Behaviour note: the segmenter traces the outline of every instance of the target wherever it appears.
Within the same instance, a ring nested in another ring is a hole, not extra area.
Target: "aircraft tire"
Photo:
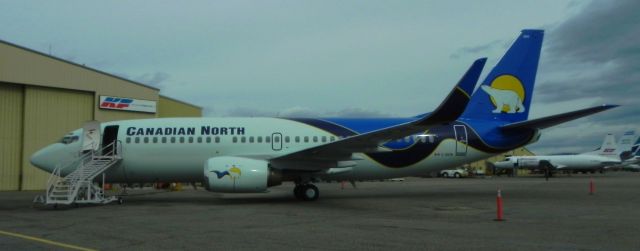
[[[461,174],[457,172],[455,173],[454,174],[454,178],[461,178]]]
[[[319,197],[319,191],[317,187],[315,185],[311,184],[305,184],[300,190],[300,194],[302,199],[306,201],[314,201],[318,199]]]

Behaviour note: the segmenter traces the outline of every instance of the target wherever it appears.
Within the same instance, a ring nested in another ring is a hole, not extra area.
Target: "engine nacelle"
[[[282,176],[280,172],[271,168],[268,161],[239,157],[215,157],[207,160],[204,166],[204,186],[208,191],[217,192],[240,193],[265,192],[268,187],[282,184]]]

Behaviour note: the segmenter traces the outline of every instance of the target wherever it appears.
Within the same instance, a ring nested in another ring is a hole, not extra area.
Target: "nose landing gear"
[[[317,200],[319,196],[319,192],[318,188],[314,185],[309,183],[305,184],[296,184],[295,188],[294,189],[294,196],[298,199],[306,201],[313,201]]]

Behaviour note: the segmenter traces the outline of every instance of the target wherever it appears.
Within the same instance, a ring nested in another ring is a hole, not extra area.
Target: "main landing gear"
[[[319,191],[318,189],[315,185],[308,183],[304,184],[296,184],[295,188],[294,189],[294,196],[298,199],[306,201],[312,201],[317,200],[319,196]]]

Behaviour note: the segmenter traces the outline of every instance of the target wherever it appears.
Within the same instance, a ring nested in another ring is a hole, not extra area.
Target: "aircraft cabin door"
[[[282,142],[282,134],[280,133],[273,133],[271,138],[272,138],[271,142],[272,144],[272,148],[274,151],[278,151],[282,150],[283,143]]]
[[[467,156],[468,140],[466,126],[464,125],[454,125],[453,127],[456,140],[455,155],[458,156]]]
[[[99,149],[100,145],[101,132],[100,131],[100,122],[93,120],[94,121],[89,121],[85,123],[83,127],[82,146],[82,152],[85,153],[91,151],[95,151]]]
[[[103,155],[110,154],[114,150],[113,154],[118,154],[118,153],[114,151],[117,151],[117,139],[119,126],[117,125],[112,125],[105,127],[104,132],[102,143],[103,151],[102,149],[102,153]],[[109,144],[114,143],[113,146]]]

